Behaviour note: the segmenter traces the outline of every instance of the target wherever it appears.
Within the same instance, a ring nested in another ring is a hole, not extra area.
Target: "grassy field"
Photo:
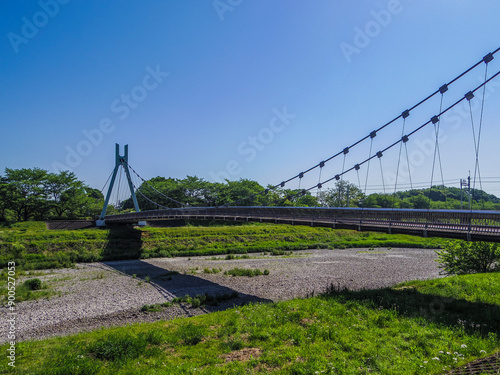
[[[70,267],[76,262],[91,262],[95,261],[160,257],[235,254],[267,251],[276,254],[282,254],[286,251],[322,248],[327,249],[337,249],[359,247],[413,247],[440,248],[444,240],[435,238],[424,238],[406,235],[392,235],[380,233],[284,225],[260,224],[205,227],[191,226],[171,228],[111,229],[104,230],[94,229],[69,231],[61,230],[46,230],[44,222],[28,222],[0,228],[0,267],[4,267],[10,261],[16,261],[18,267],[25,270]]]
[[[49,340],[18,343],[16,350],[16,368],[12,370],[2,360],[0,369],[1,373],[33,374],[269,374],[439,374],[479,357],[485,357],[500,350],[500,273],[451,277],[435,280],[404,283],[393,288],[358,292],[337,290],[333,287],[324,295],[278,303],[250,305],[202,316],[102,330]]]

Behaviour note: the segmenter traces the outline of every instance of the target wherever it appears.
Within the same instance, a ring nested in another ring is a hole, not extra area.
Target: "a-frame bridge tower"
[[[131,180],[130,173],[128,165],[128,145],[124,145],[124,155],[120,155],[120,150],[119,144],[115,144],[115,165],[112,176],[110,184],[108,188],[103,208],[100,215],[98,220],[96,221],[96,225],[100,227],[105,226],[105,217],[107,209],[113,188],[114,184],[119,168],[123,168],[126,174],[127,180],[134,206],[136,212],[140,212],[133,184]]]

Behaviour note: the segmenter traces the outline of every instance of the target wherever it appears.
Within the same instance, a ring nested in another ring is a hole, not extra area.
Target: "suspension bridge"
[[[278,200],[266,206],[249,205],[257,197],[290,186],[293,180],[300,186],[307,177],[316,173],[320,176],[317,181],[306,188],[295,189],[285,197],[289,202],[313,192],[319,195],[328,183],[342,182],[347,175],[354,176],[359,188],[366,193],[370,167],[379,162],[383,193],[390,189],[394,194],[400,189],[403,170],[407,175],[403,176],[413,190],[413,184],[408,147],[409,140],[425,129],[431,128],[434,136],[433,142],[431,175],[429,187],[432,191],[433,184],[440,182],[445,187],[439,138],[442,117],[461,104],[470,110],[470,128],[474,158],[474,169],[472,181],[469,177],[468,187],[482,186],[480,167],[480,150],[487,86],[500,75],[500,71],[490,75],[487,70],[500,48],[484,56],[476,63],[414,105],[403,111],[396,117],[325,159],[257,193],[241,198],[236,202],[207,207],[191,207],[162,193],[132,168],[128,161],[128,145],[124,149],[124,154],[120,155],[119,145],[116,145],[114,170],[108,179],[109,184],[104,206],[96,226],[128,224],[144,225],[148,222],[160,220],[192,219],[236,221],[249,221],[318,226],[399,233],[500,242],[500,211],[473,210],[471,206],[465,210],[405,209],[396,207],[386,208],[322,207],[283,207]],[[135,212],[113,215],[106,215],[116,177],[120,171],[124,171]],[[452,101],[450,106],[443,107],[444,99],[450,88],[479,68],[484,67],[483,78],[480,83],[468,88]],[[408,119],[420,107],[435,97],[439,102],[439,110],[412,129],[408,129]],[[397,156],[392,161],[396,166],[393,185],[386,185],[382,158],[392,149]],[[368,155],[349,165],[346,161],[347,156],[354,149],[368,150]],[[379,148],[374,149],[374,139],[383,132],[394,136],[394,140]],[[341,159],[341,169],[325,177],[325,166],[335,159]],[[140,189],[145,185],[165,202],[170,202],[169,206],[157,202]],[[140,210],[137,195],[156,209]],[[472,100],[479,102],[479,121],[473,117]],[[439,171],[441,181],[435,181]],[[134,182],[133,176],[139,183]]]

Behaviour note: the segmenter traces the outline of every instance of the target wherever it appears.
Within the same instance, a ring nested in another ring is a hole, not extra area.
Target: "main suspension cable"
[[[486,64],[492,60],[494,55],[500,50],[498,47],[496,50],[486,55],[479,61],[449,82],[438,89],[416,104],[403,112],[395,118],[391,120],[369,134],[358,140],[348,147],[346,149],[351,149],[371,137],[373,133],[376,133],[384,129],[393,123],[429,100],[437,94],[442,92],[443,88],[446,87],[446,90],[451,85],[470,72],[484,62]],[[273,190],[282,185],[302,176],[326,163],[344,153],[344,149],[304,171],[269,188]]]
[[[444,110],[437,115],[433,116],[431,119],[400,139],[396,141],[387,147],[347,170],[341,173],[345,174],[353,170],[358,169],[362,165],[368,162],[376,156],[380,158],[379,154],[382,155],[388,150],[395,146],[401,142],[406,142],[408,138],[422,129],[431,123],[435,124],[439,121],[439,117],[440,117],[459,104],[464,100],[469,100],[473,97],[473,93],[477,91],[499,75],[500,75],[500,70],[497,73],[483,83],[478,86],[474,89],[470,91],[461,98]],[[326,180],[319,184],[323,185],[335,179],[337,179],[341,176],[338,174],[333,177]],[[302,190],[299,194],[309,191],[317,187],[317,184],[307,189]]]

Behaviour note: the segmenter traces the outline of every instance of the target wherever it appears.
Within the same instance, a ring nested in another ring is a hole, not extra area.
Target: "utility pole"
[[[471,196],[470,181],[471,177],[470,176],[470,170],[469,173],[468,180],[468,184],[469,200],[469,210],[473,209],[471,207]]]
[[[460,200],[461,206],[461,211],[463,208],[463,187],[468,187],[468,181],[465,179],[460,179],[460,183],[461,197],[461,202]]]

